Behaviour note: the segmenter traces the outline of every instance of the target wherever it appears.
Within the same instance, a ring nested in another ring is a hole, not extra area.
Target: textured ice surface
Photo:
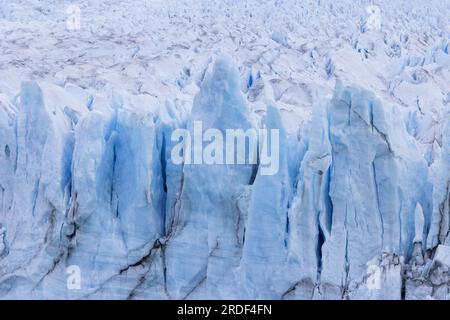
[[[145,299],[251,298],[266,299],[450,299],[450,53],[449,4],[444,1],[376,1],[381,11],[379,31],[370,27],[367,8],[373,1],[287,1],[202,1],[80,1],[80,30],[66,30],[68,1],[0,1],[0,70],[4,76],[0,80],[0,298],[37,298],[74,299],[82,298]],[[279,170],[273,175],[261,174],[261,165],[176,165],[171,161],[172,131],[183,127],[192,133],[195,121],[202,121],[204,129],[240,129],[263,128],[279,130]]]

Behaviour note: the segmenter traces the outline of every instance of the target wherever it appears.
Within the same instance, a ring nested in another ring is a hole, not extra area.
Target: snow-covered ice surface
[[[196,1],[154,0],[112,1],[0,0],[0,273],[0,298],[71,299],[196,299],[200,298],[317,299],[450,299],[450,5],[449,1],[357,0]],[[276,175],[262,175],[257,165],[177,165],[171,162],[171,132],[178,127],[192,130],[193,120],[223,131],[229,128],[280,128],[280,166]],[[380,29],[372,24],[371,4],[379,8]],[[77,12],[79,7],[80,29],[67,23]]]

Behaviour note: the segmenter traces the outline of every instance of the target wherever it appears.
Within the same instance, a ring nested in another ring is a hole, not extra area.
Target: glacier
[[[56,1],[19,0],[0,3],[1,69],[4,76],[0,81],[0,299],[450,299],[450,49],[449,4],[437,1],[377,1],[381,11],[381,30],[370,30],[366,9],[373,1],[312,1],[278,0],[259,5],[257,1],[141,1],[100,3],[79,0],[81,19],[80,30],[67,30],[65,5]],[[173,163],[172,152],[178,142],[171,138],[177,128],[194,134],[196,122],[225,135],[226,129],[277,129],[278,171],[265,175],[263,155],[273,137],[263,142],[257,164],[215,164]]]

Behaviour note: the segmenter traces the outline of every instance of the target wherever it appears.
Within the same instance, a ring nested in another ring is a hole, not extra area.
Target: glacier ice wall
[[[191,111],[181,111],[169,103],[159,106],[157,99],[145,99],[123,93],[95,97],[88,107],[66,89],[45,83],[24,82],[15,101],[1,96],[0,247],[0,293],[2,298],[152,298],[156,299],[209,298],[397,299],[406,298],[446,297],[448,261],[444,253],[449,243],[449,127],[444,131],[440,156],[430,168],[425,158],[415,156],[418,152],[401,114],[364,89],[337,84],[332,98],[315,106],[311,122],[298,140],[288,137],[276,107],[268,100],[262,114],[251,113],[241,91],[239,73],[229,58],[221,58],[206,70]],[[173,164],[171,132],[178,127],[193,131],[193,121],[202,121],[205,127],[224,131],[229,128],[249,129],[260,126],[279,129],[280,168],[275,175],[261,175],[261,165]],[[68,268],[79,267],[82,285],[76,290],[68,290]],[[429,293],[416,283],[420,281],[428,283]]]
[[[64,2],[50,0],[14,0],[0,6],[0,69],[4,76],[0,81],[0,298],[125,299],[271,298],[281,299],[448,299],[450,258],[450,133],[449,112],[450,96],[449,5],[441,1],[377,0],[381,13],[381,30],[371,30],[367,22],[367,0],[276,1],[214,1],[122,1],[96,2],[79,0],[82,18],[81,30],[66,30]],[[276,175],[263,175],[261,165],[206,165],[174,164],[170,155],[177,142],[171,140],[172,131],[182,128],[192,133],[196,122],[223,132],[227,129],[279,128],[280,162]],[[225,53],[233,59],[217,59]]]

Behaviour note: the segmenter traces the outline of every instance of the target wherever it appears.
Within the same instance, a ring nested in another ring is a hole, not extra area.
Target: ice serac
[[[192,298],[196,296],[233,297],[235,293],[232,287],[233,279],[233,271],[238,265],[242,243],[240,223],[245,217],[238,207],[238,199],[250,183],[254,169],[252,165],[184,164],[182,175],[182,183],[175,215],[176,223],[168,237],[168,243],[165,251],[167,271],[167,293],[173,298]],[[239,74],[229,59],[223,58],[216,61],[212,69],[208,71],[201,85],[200,91],[196,97],[187,127],[194,139],[194,122],[201,122],[204,130],[211,128],[218,129],[225,137],[227,129],[241,129],[246,130],[252,127],[245,101],[240,91]],[[224,140],[223,142],[223,155],[227,154]],[[196,151],[193,144],[194,160]]]
[[[132,110],[139,109],[132,100],[114,94],[111,100],[100,100],[93,104],[95,109],[82,119],[75,132],[76,140],[73,156],[73,164],[72,195],[63,230],[68,243],[64,258],[66,265],[78,265],[84,272],[85,278],[92,279],[79,296],[93,298],[108,297],[110,292],[114,292],[114,298],[131,298],[139,296],[141,287],[146,283],[147,277],[152,278],[154,268],[161,268],[154,282],[154,289],[163,295],[163,279],[160,238],[165,234],[165,202],[166,196],[162,171],[161,151],[156,118],[151,107],[138,113]],[[109,107],[109,112],[106,116],[94,110]],[[146,295],[152,297],[152,289]]]
[[[314,113],[310,127],[306,130],[303,139],[304,148],[303,157],[298,171],[292,203],[288,211],[289,223],[289,262],[296,272],[296,283],[291,289],[285,293],[284,297],[309,299],[313,297],[322,266],[321,247],[324,241],[329,235],[330,230],[332,209],[329,197],[329,181],[331,157],[331,148],[329,140],[327,108],[323,105],[318,105]]]
[[[16,156],[17,152],[16,147],[16,124],[17,110],[12,103],[10,103],[7,96],[3,95],[0,98],[0,144],[1,148],[0,157],[0,216],[4,217],[11,207],[13,199],[13,181],[16,164]],[[8,253],[8,245],[6,237],[6,221],[0,221],[0,257],[5,257]]]
[[[74,139],[72,129],[76,125],[77,117],[83,115],[83,107],[60,87],[29,82],[25,82],[15,103],[18,107],[6,109],[9,125],[2,128],[14,128],[14,135],[7,134],[1,138],[9,140],[4,147],[10,173],[3,176],[9,178],[10,184],[3,192],[3,202],[1,217],[3,228],[4,255],[2,261],[1,283],[7,288],[16,287],[15,291],[10,293],[12,297],[19,297],[24,291],[34,296],[41,296],[41,281],[53,268],[58,255],[59,227],[64,219],[65,209],[70,196],[71,164],[71,157]],[[64,113],[70,113],[72,117],[66,117]],[[9,289],[1,292],[9,294]],[[12,198],[7,196],[12,192]]]
[[[93,104],[95,111],[90,112],[81,102],[61,87],[33,82],[23,83],[16,107],[4,98],[0,110],[6,116],[2,118],[2,140],[5,150],[2,156],[2,169],[9,171],[2,176],[1,185],[2,208],[1,215],[1,294],[10,297],[63,298],[102,297],[125,298],[134,294],[142,275],[133,271],[138,266],[145,270],[145,257],[151,255],[159,245],[158,239],[164,234],[165,210],[165,192],[162,179],[162,168],[156,121],[151,109],[138,115],[134,110],[140,110],[136,105],[132,106],[117,94],[109,99],[97,99]],[[68,266],[76,266],[82,271],[83,289],[70,291],[66,287],[67,270]],[[155,285],[158,294],[164,291]]]
[[[268,137],[262,141],[261,153],[268,152],[274,156],[279,154],[278,169],[275,174],[269,175],[264,174],[261,163],[252,187],[248,210],[248,217],[244,234],[243,252],[240,266],[237,272],[241,273],[241,290],[246,298],[269,299],[276,299],[281,297],[283,293],[290,285],[292,281],[287,273],[289,266],[287,262],[289,225],[288,209],[292,191],[288,170],[288,151],[285,133],[277,109],[269,105],[266,112],[265,123]]]
[[[87,277],[97,278],[99,282],[92,285],[92,289],[98,288],[108,279],[121,271],[126,272],[128,266],[136,263],[153,247],[156,240],[164,234],[164,195],[159,154],[156,144],[155,124],[151,113],[144,117],[123,109],[116,109],[116,114],[110,121],[93,112],[81,123],[77,132],[78,138],[74,153],[74,163],[81,165],[74,167],[73,194],[69,222],[72,233],[68,235],[76,244],[77,250],[70,256],[70,262],[79,265],[87,265],[86,272],[92,273]],[[76,230],[81,226],[81,230]],[[93,241],[96,245],[92,246]]]
[[[365,91],[356,89],[338,87],[329,106],[329,131],[332,159],[330,177],[329,194],[333,208],[330,235],[322,246],[323,269],[321,273],[321,285],[325,297],[336,298],[344,296],[352,282],[357,281],[366,271],[365,263],[383,251],[399,251],[399,214],[398,191],[395,187],[397,169],[390,143],[382,106],[375,98]]]
[[[3,95],[0,98],[0,143],[2,150],[0,154],[1,163],[0,168],[0,178],[1,204],[0,208],[2,213],[6,211],[11,206],[12,198],[12,180],[16,164],[16,121],[17,111],[13,104],[10,103],[7,96]]]
[[[384,106],[368,91],[356,88],[344,87],[338,83],[332,100],[326,105],[316,107],[306,143],[307,149],[300,167],[297,188],[290,211],[292,230],[290,237],[295,239],[290,255],[303,268],[299,268],[300,278],[295,290],[314,297],[327,298],[401,298],[401,256],[407,258],[411,255],[415,230],[414,219],[414,208],[418,202],[424,202],[425,216],[429,215],[428,204],[424,199],[426,183],[404,184],[400,178],[408,168],[415,167],[419,176],[426,181],[426,166],[423,160],[413,160],[405,155],[405,147],[397,142],[405,133],[404,127],[396,128],[401,120],[388,106]],[[387,276],[393,281],[382,282],[381,286],[391,286],[395,282],[394,288],[371,291],[366,288],[372,265],[382,269],[379,273]],[[386,265],[397,266],[383,269]],[[295,293],[299,298],[303,294]]]
[[[449,251],[450,253],[449,233],[450,197],[449,192],[450,178],[449,174],[450,170],[449,153],[450,155],[449,132],[448,119],[443,130],[442,146],[440,157],[434,161],[430,168],[431,174],[431,180],[434,181],[432,190],[432,205],[430,217],[427,226],[428,232],[421,237],[417,235],[414,251],[410,263],[405,269],[405,299],[449,299],[449,276],[448,271],[450,267]]]
[[[450,122],[447,118],[443,132],[441,155],[436,164],[432,167],[436,183],[433,190],[433,210],[430,229],[427,240],[427,248],[435,248],[438,243],[443,244],[450,245],[450,175]]]

